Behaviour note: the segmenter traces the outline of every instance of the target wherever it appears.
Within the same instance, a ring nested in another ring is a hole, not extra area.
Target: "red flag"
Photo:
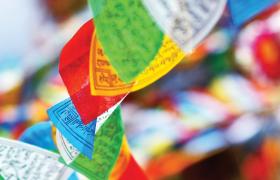
[[[120,180],[132,180],[130,179],[137,180],[148,180],[148,178],[141,168],[137,163],[131,154],[130,155],[130,159],[125,171],[120,178]]]
[[[89,60],[91,41],[93,33],[95,29],[94,25],[93,20],[89,20],[88,22],[84,24],[72,38],[65,46],[62,51],[60,58],[59,68],[59,72],[71,98],[84,124],[87,124],[96,119],[96,118],[121,100],[125,95],[113,96],[114,97],[96,96],[92,96],[90,92],[89,73]]]

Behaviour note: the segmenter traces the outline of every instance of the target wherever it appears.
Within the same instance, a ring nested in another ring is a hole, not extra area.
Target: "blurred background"
[[[227,8],[214,30],[192,53],[187,55],[178,66],[158,81],[147,88],[129,95],[122,105],[122,113],[129,144],[136,159],[143,168],[149,177],[154,179],[227,180],[243,179],[248,180],[275,180],[280,179],[280,28],[280,7],[276,4],[240,28],[233,26]],[[92,17],[91,13],[85,0],[14,0],[0,2],[0,136],[14,139],[18,139],[25,129],[39,122],[48,121],[46,109],[67,97],[67,92],[58,73],[58,60],[60,51],[66,42],[71,38],[81,25]]]

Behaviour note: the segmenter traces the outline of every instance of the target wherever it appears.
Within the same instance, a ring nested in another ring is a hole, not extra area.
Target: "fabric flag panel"
[[[226,4],[226,0],[167,0],[142,0],[149,12],[166,35],[170,36],[185,52],[191,52],[209,33],[217,22],[221,16]]]
[[[92,20],[90,20],[80,28],[78,32],[74,36],[66,45],[63,49],[60,57],[59,70],[61,76],[70,95],[72,101],[84,124],[88,124],[89,123],[100,115],[123,99],[127,94],[123,94],[118,96],[109,97],[103,96],[92,96],[90,92],[89,73],[89,56],[90,48],[92,33],[94,29]]]
[[[151,65],[146,68],[134,81],[130,83],[126,83],[121,80],[108,60],[98,40],[94,34],[92,38],[90,57],[90,77],[91,93],[92,95],[107,96],[114,96],[131,92],[141,89],[157,80],[168,72],[184,58],[184,54],[178,46],[171,40],[167,37],[164,38],[162,46],[159,51],[155,58],[151,63]]]
[[[142,72],[146,69],[157,54],[164,38],[164,35],[155,22],[151,18],[149,14],[140,0],[90,0],[89,2],[93,11],[97,37],[98,37],[106,55],[122,81],[127,83],[131,82]]]
[[[121,117],[120,112],[120,108],[117,108],[96,133],[94,143],[94,150],[92,156],[92,158],[88,158],[81,153],[75,148],[69,148],[75,145],[69,145],[69,142],[65,141],[62,135],[56,135],[57,140],[58,148],[63,158],[63,162],[67,163],[72,168],[91,179],[108,179],[111,171],[117,159],[120,152],[121,147],[122,143],[122,139],[124,135],[124,131]],[[68,157],[70,154],[71,158]]]
[[[245,0],[230,0],[228,1],[229,7],[229,11],[230,9],[232,19],[234,24],[238,26],[240,26],[242,25],[260,13],[273,5],[278,2],[280,1],[278,0]]]

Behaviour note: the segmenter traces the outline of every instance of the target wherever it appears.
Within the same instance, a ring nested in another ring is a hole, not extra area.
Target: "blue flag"
[[[54,143],[52,137],[52,133],[51,124],[48,120],[47,122],[40,122],[32,126],[25,130],[21,136],[20,136],[19,140],[45,149],[53,151],[57,151],[57,149]]]
[[[276,3],[280,1],[278,0],[229,0],[228,3],[234,25],[240,26],[242,25],[248,21]]]
[[[57,104],[52,107],[47,111],[50,118],[56,127],[67,140],[83,154],[90,159],[92,159],[93,150],[95,133],[96,124],[96,120],[95,120],[90,123],[86,125],[84,125],[79,114],[78,113],[70,98],[67,99]]]

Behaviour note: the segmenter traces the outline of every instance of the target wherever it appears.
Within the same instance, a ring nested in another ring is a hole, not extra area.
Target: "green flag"
[[[143,5],[141,0],[89,0],[89,2],[93,11],[97,37],[101,43],[103,49],[110,62],[121,79],[126,82],[130,82],[134,80],[136,76],[140,74],[152,61],[160,48],[164,37],[164,35],[157,25],[153,20]]]

